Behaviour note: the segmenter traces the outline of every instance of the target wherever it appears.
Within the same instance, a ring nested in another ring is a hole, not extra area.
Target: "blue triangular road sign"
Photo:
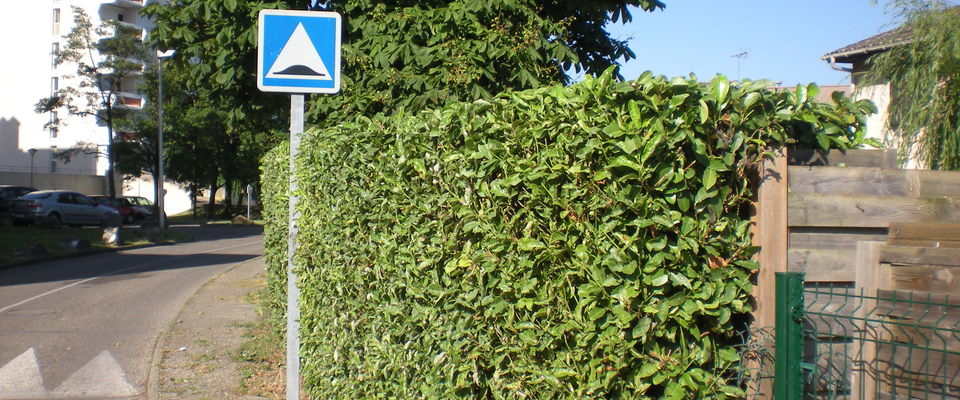
[[[334,12],[293,11],[286,10],[262,10],[259,16],[259,34],[257,83],[260,90],[270,92],[303,93],[337,93],[340,88],[340,60],[341,18],[339,14]]]

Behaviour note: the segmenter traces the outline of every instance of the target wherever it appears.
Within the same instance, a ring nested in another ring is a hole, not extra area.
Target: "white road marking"
[[[195,255],[204,254],[260,243],[260,241],[254,241],[241,244],[214,249],[206,251],[153,261],[136,265],[119,270],[110,272],[78,281],[53,289],[4,307],[0,309],[0,314],[14,308],[46,296],[96,279],[121,273],[127,271],[152,265],[179,259],[190,257]]]
[[[32,347],[5,365],[0,370],[0,399],[23,399],[46,398],[47,394],[40,371],[35,350]]]
[[[60,386],[51,393],[54,397],[111,397],[132,396],[137,394],[137,390],[127,382],[125,374],[120,366],[106,349],[98,355],[64,381]]]

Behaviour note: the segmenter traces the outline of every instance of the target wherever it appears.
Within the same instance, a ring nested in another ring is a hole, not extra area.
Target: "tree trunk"
[[[108,136],[108,141],[106,145],[106,154],[108,162],[107,173],[109,197],[114,198],[117,194],[115,185],[114,166],[115,166],[113,150],[113,111],[108,96],[108,101],[106,101],[106,117]]]
[[[225,187],[224,208],[223,217],[228,219],[232,218],[233,206],[233,200],[232,202],[234,182],[231,180],[227,180],[225,183]]]
[[[192,218],[195,219],[197,218],[197,206],[198,188],[195,183],[191,183],[190,188],[191,193],[192,211]]]
[[[158,212],[155,215],[158,226],[160,226],[161,220],[160,221],[162,209],[161,211],[159,207],[160,203],[160,197],[163,196],[163,187],[162,183],[158,178],[157,169],[154,169],[151,173],[154,185],[155,193],[154,204]]]
[[[209,219],[213,219],[215,216],[215,201],[216,191],[218,188],[218,186],[214,180],[210,185],[209,200],[208,204],[207,217]]]

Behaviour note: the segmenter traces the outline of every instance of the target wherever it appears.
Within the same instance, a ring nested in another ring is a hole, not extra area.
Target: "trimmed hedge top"
[[[491,101],[458,104],[413,115],[365,118],[325,131],[308,131],[297,163],[302,213],[297,257],[301,282],[303,374],[309,393],[317,398],[480,398],[503,399],[614,398],[730,398],[744,395],[733,379],[739,358],[735,348],[739,320],[749,311],[750,277],[755,268],[746,209],[751,195],[751,174],[767,148],[789,142],[801,146],[848,148],[861,142],[863,117],[872,105],[836,96],[836,106],[812,102],[817,88],[811,85],[787,92],[770,92],[766,81],[732,84],[720,75],[708,84],[645,74],[634,82],[616,83],[609,73],[569,87],[555,87],[505,94]],[[277,295],[282,295],[285,203],[277,199],[268,205],[268,249]],[[279,148],[265,161],[264,188],[279,191],[285,184],[285,148]]]

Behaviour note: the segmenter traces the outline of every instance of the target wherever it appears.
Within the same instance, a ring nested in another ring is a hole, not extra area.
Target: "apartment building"
[[[144,37],[153,24],[139,13],[146,4],[158,0],[33,0],[7,3],[0,17],[0,95],[0,177],[29,173],[32,181],[35,174],[66,176],[66,185],[73,176],[104,176],[109,165],[103,155],[78,153],[67,162],[55,156],[57,152],[76,147],[81,144],[102,150],[109,140],[107,128],[94,117],[68,116],[64,112],[36,113],[35,108],[38,101],[65,85],[78,85],[80,80],[68,78],[76,74],[76,65],[59,65],[55,56],[65,44],[65,37],[74,27],[73,6],[83,8],[95,27],[103,21],[112,20],[137,29]],[[145,99],[137,91],[140,75],[134,74],[119,81],[120,90],[114,102],[115,107],[136,110],[144,107]],[[145,178],[119,185],[124,194],[139,195],[153,199],[153,185]],[[176,185],[168,185],[167,213],[177,212],[189,203],[182,191],[178,191]],[[65,182],[55,176],[42,182]]]

